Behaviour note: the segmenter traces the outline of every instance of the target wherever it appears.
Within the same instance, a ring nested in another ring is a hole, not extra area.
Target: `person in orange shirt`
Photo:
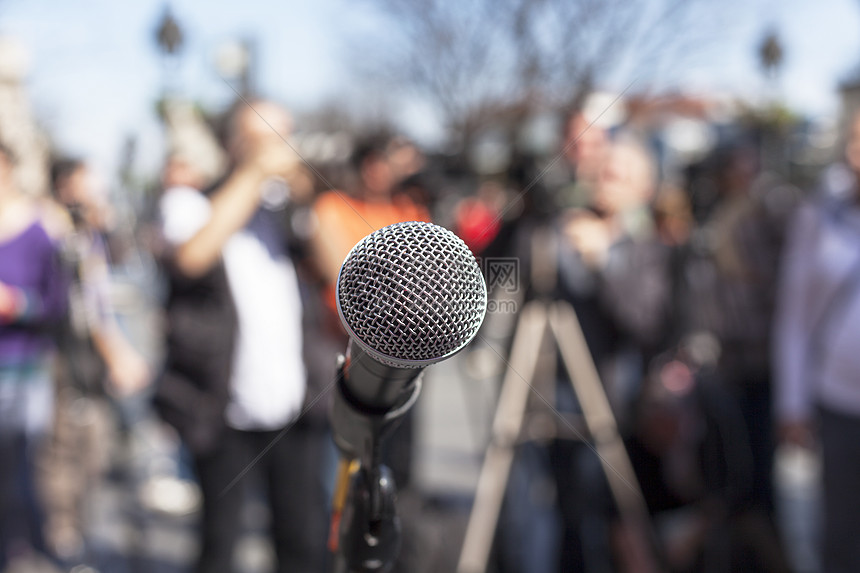
[[[329,288],[329,303],[335,309],[334,288],[341,264],[354,245],[368,234],[390,224],[409,221],[430,221],[430,214],[423,205],[419,205],[404,193],[398,193],[397,189],[402,177],[400,170],[390,157],[395,140],[386,137],[374,136],[358,144],[353,153],[352,164],[356,172],[356,183],[349,192],[334,190],[324,192],[316,201],[313,210],[318,223],[314,243],[322,275]]]
[[[342,263],[354,245],[371,232],[395,223],[411,221],[430,222],[430,213],[408,193],[404,182],[420,167],[421,159],[415,147],[402,139],[374,135],[358,143],[354,149],[351,161],[355,177],[353,185],[347,185],[348,191],[330,190],[321,194],[314,203],[313,210],[317,223],[312,243],[321,276],[326,286],[326,299],[330,312],[324,319],[329,345],[320,341],[320,347],[345,349],[347,336],[337,317],[335,286]],[[400,496],[409,495],[414,441],[414,415],[410,411],[402,420],[396,431],[383,443],[382,462],[391,469]],[[415,557],[410,550],[420,517],[406,513],[401,515],[405,550],[399,554],[396,570],[415,570]],[[332,356],[330,361],[333,366],[336,358]]]
[[[356,178],[349,191],[330,190],[320,195],[314,205],[313,210],[318,224],[313,244],[320,271],[327,290],[326,299],[331,312],[325,320],[326,328],[334,347],[344,349],[347,337],[337,317],[335,287],[341,264],[354,245],[371,232],[391,224],[410,221],[430,221],[429,211],[400,189],[401,184],[409,173],[394,154],[402,150],[402,140],[375,136],[362,141],[356,146],[351,159]],[[412,461],[413,428],[412,415],[407,415],[385,446],[383,460],[392,470],[394,480],[401,492],[409,485]]]

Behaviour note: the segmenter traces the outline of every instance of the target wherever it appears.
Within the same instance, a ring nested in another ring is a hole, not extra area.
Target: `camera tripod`
[[[656,540],[645,501],[617,427],[617,423],[573,308],[568,302],[537,299],[527,302],[518,319],[509,360],[493,422],[491,439],[480,474],[475,498],[456,573],[486,573],[489,558],[517,445],[523,437],[530,397],[541,368],[549,362],[555,364],[554,356],[548,359],[545,352],[547,343],[554,342],[554,350],[559,351],[581,408],[586,428],[605,475],[621,521],[626,527],[639,564],[638,571],[654,573],[664,570],[658,557]],[[543,256],[532,261],[546,260],[546,250],[538,247],[539,241],[535,240],[532,246],[533,253],[542,252]],[[569,430],[581,440],[583,433],[566,421]],[[533,282],[539,284],[535,275],[537,269],[533,267]],[[546,410],[553,409],[544,399]],[[555,273],[552,267],[550,272],[553,282]]]

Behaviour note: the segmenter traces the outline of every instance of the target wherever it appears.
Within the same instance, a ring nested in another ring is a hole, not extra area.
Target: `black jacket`
[[[219,263],[203,276],[193,280],[186,279],[169,262],[165,266],[169,282],[169,292],[166,307],[166,354],[164,368],[156,390],[155,405],[162,418],[176,429],[190,450],[196,454],[204,454],[218,444],[225,425],[224,413],[229,401],[232,361],[238,325],[238,318],[223,263]]]

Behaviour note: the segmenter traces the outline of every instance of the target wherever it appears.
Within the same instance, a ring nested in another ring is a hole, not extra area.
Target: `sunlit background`
[[[73,3],[17,0],[0,1],[0,34],[15,43],[14,57],[23,59],[24,84],[33,103],[34,115],[60,150],[91,159],[108,179],[114,176],[125,141],[137,140],[136,169],[156,170],[163,150],[156,104],[167,92],[198,103],[205,111],[218,112],[236,97],[224,80],[239,84],[226,62],[245,46],[253,90],[286,103],[300,116],[335,108],[358,121],[391,121],[425,143],[443,148],[447,132],[439,98],[404,73],[403,58],[412,57],[401,47],[414,17],[426,6],[445,2],[402,3],[412,15],[399,19],[395,2],[324,0],[312,2],[273,2],[254,0],[239,2],[146,1],[126,3],[92,0]],[[839,86],[860,69],[860,4],[852,0],[826,0],[819,2],[761,0],[754,2],[634,2],[644,12],[662,11],[648,32],[648,62],[629,57],[645,40],[627,34],[587,57],[597,68],[596,88],[616,94],[633,82],[626,95],[675,92],[718,101],[738,100],[755,107],[775,100],[797,116],[824,123],[833,121],[840,111]],[[170,56],[156,38],[167,15],[179,28],[181,39]],[[772,33],[783,55],[768,72],[762,65],[761,46]],[[450,3],[444,9],[452,13],[479,8],[488,2]],[[393,61],[386,82],[369,80]],[[482,23],[475,17],[480,42],[493,23]],[[610,12],[615,3],[594,3],[598,12]],[[571,34],[601,35],[592,28],[570,30]],[[548,35],[565,33],[547,25]],[[468,53],[466,45],[454,45],[452,49]],[[487,70],[500,62],[490,59]]]

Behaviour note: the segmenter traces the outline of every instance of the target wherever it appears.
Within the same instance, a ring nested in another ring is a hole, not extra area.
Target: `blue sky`
[[[0,34],[15,37],[30,53],[29,91],[38,117],[64,151],[88,158],[104,171],[115,165],[123,139],[130,133],[139,135],[144,168],[154,168],[159,159],[161,132],[153,111],[153,103],[160,93],[164,71],[154,44],[154,29],[164,10],[163,0],[123,2],[112,0],[87,0],[72,2],[37,0],[0,0]],[[358,92],[348,59],[362,54],[348,54],[342,37],[363,31],[385,33],[363,3],[346,0],[316,0],[312,2],[249,0],[222,2],[178,0],[171,3],[175,15],[185,27],[186,45],[180,69],[175,72],[181,92],[214,108],[226,104],[233,94],[212,69],[216,47],[236,37],[255,35],[260,49],[259,78],[262,91],[298,109],[311,109],[322,103]],[[699,92],[730,93],[755,99],[763,85],[753,54],[766,26],[777,27],[787,50],[781,92],[791,106],[814,117],[836,113],[836,85],[854,68],[860,69],[860,0],[783,1],[761,0],[741,3],[723,40],[672,81]],[[414,105],[403,113],[414,130],[427,134],[434,132],[432,119]],[[604,87],[619,90],[623,85]]]

